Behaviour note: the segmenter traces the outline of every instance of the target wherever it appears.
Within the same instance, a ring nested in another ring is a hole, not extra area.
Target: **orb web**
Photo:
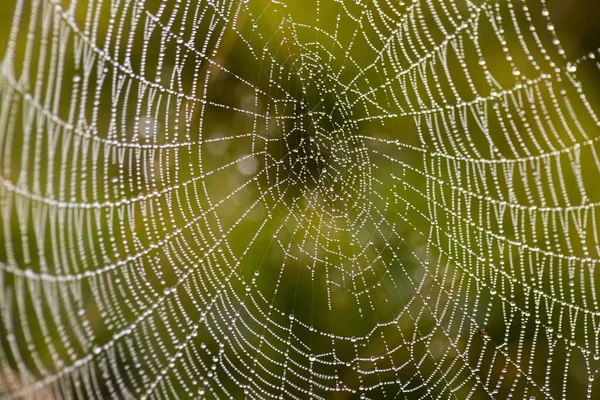
[[[0,398],[51,398],[555,398],[593,396],[599,364],[600,311],[596,291],[600,245],[597,218],[600,200],[599,124],[597,91],[598,51],[577,52],[564,43],[546,0],[475,1],[471,0],[368,1],[214,0],[10,0],[6,26],[0,32]]]

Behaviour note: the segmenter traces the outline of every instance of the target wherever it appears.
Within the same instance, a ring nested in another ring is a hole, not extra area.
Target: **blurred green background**
[[[368,1],[68,1],[5,0],[0,15],[0,102],[0,301],[0,397],[108,397],[309,398],[507,398],[582,398],[597,390],[599,310],[594,296],[600,247],[594,213],[600,200],[597,119],[600,4],[591,0],[561,1],[543,1],[372,2]],[[588,204],[579,215],[566,209]]]

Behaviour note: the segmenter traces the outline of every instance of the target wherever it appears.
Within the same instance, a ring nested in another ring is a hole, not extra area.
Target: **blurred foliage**
[[[362,97],[373,88],[388,84],[398,67],[383,59],[378,68],[367,68],[378,57],[361,34],[374,34],[372,27],[342,16],[336,42],[330,39],[341,5],[358,15],[361,2],[288,1],[286,9],[272,5],[276,2],[251,0],[221,34],[222,20],[214,31],[204,19],[192,39],[196,49],[205,48],[207,57],[195,55],[182,64],[178,45],[156,31],[147,48],[141,47],[143,30],[107,45],[118,50],[115,59],[122,60],[129,50],[132,70],[161,85],[225,107],[206,109],[201,103],[182,108],[163,100],[158,107],[132,96],[130,104],[112,102],[111,84],[90,93],[87,126],[95,136],[139,145],[195,143],[152,153],[126,150],[118,163],[108,147],[100,147],[98,160],[112,160],[96,165],[80,165],[98,185],[81,185],[81,175],[39,174],[41,188],[60,188],[75,202],[105,201],[151,196],[130,208],[132,224],[123,224],[115,209],[99,211],[98,224],[89,222],[85,239],[101,259],[90,259],[71,273],[84,273],[89,268],[113,264],[160,239],[158,233],[172,232],[195,221],[171,246],[167,245],[127,267],[145,270],[146,298],[132,299],[135,283],[124,278],[120,285],[118,271],[83,280],[72,290],[82,295],[74,304],[61,298],[57,309],[45,309],[42,319],[32,300],[14,306],[20,290],[34,296],[34,288],[10,274],[3,274],[4,317],[16,320],[36,315],[49,325],[46,329],[35,318],[14,324],[21,327],[11,335],[22,337],[28,324],[34,345],[50,373],[108,341],[194,268],[190,286],[177,286],[183,316],[167,313],[164,321],[155,321],[163,330],[151,333],[173,353],[176,341],[184,339],[188,322],[206,319],[208,307],[230,307],[241,315],[233,318],[219,316],[212,322],[225,332],[237,323],[240,336],[251,329],[262,334],[244,337],[267,358],[309,367],[313,375],[335,375],[349,387],[372,386],[384,381],[410,382],[414,393],[400,393],[398,387],[387,388],[387,397],[488,397],[481,389],[470,393],[471,384],[452,392],[437,393],[443,385],[418,378],[433,374],[435,381],[455,376],[457,383],[477,372],[460,368],[456,349],[468,349],[469,364],[492,369],[496,345],[515,358],[526,351],[519,345],[535,346],[533,316],[505,327],[505,303],[497,301],[480,282],[492,283],[485,271],[463,264],[472,258],[454,244],[454,239],[435,232],[454,230],[471,220],[518,242],[519,226],[471,213],[476,207],[453,201],[454,187],[435,186],[419,172],[427,171],[441,182],[450,180],[451,160],[433,159],[416,147],[436,151],[427,134],[423,140],[411,115],[389,118],[395,107],[394,95],[406,112],[430,106],[416,101],[418,94],[430,101],[426,86],[435,86],[435,77],[443,77],[447,67],[456,91],[468,101],[471,93],[463,67],[450,53],[447,65],[435,64],[427,82],[416,83],[417,92],[404,97],[399,85]],[[546,2],[569,60],[600,48],[600,4],[591,0]],[[8,211],[0,217],[0,262],[9,263],[9,252],[23,270],[59,272],[60,253],[70,251],[76,233],[70,226],[61,243],[47,239],[46,260],[40,260],[35,242],[25,243],[23,237],[36,236],[32,220],[24,228]],[[523,77],[538,73],[527,68],[526,54],[513,53],[522,77],[515,77],[491,26],[482,22],[479,31],[486,62],[501,87],[513,87]],[[533,258],[524,261],[507,250],[488,248],[478,241],[478,231],[465,228],[465,236],[457,238],[475,253],[503,261],[498,266],[528,282],[540,267]],[[313,354],[332,352],[347,366],[314,363],[285,350],[291,346],[249,317],[256,313],[276,326],[289,326],[289,315],[302,322],[293,326],[296,343],[308,343]],[[77,124],[80,116],[72,114],[72,78],[82,73],[73,62],[73,46],[67,46],[68,60],[59,76],[57,71],[36,71],[46,78],[46,73],[63,85],[55,112],[62,120]],[[447,316],[441,322],[421,311],[457,303],[481,322],[486,302],[494,303],[485,328],[490,340],[482,339],[474,327]],[[2,180],[23,181],[23,170],[35,170],[35,159],[21,136],[12,137],[10,166],[3,169]],[[82,348],[65,348],[65,339],[76,335],[66,323],[80,310],[93,340]],[[397,359],[419,360],[427,351],[440,357],[395,373],[389,371],[357,377],[356,368],[371,372],[378,359],[378,368],[391,367]],[[578,77],[596,111],[599,106],[597,66],[580,68]],[[497,278],[496,291],[511,293],[511,301],[523,310],[533,310],[532,299],[508,280]],[[467,69],[484,98],[490,95],[474,48],[465,48]],[[202,328],[190,345],[209,349],[202,355],[205,365],[219,347],[214,333]],[[16,0],[7,0],[0,15],[0,49],[6,49]],[[135,365],[126,382],[151,378],[135,374],[146,367],[129,351],[117,352],[118,368]],[[20,340],[9,340],[6,324],[0,324],[0,342],[6,355],[18,348],[26,363],[30,351]],[[547,346],[539,342],[531,377],[540,386],[544,385]],[[75,161],[58,143],[55,160],[41,154],[41,170],[61,170],[59,166]],[[459,131],[447,132],[471,143],[484,158],[493,158],[485,137]],[[110,24],[109,1],[97,9],[100,21],[95,43],[103,45]],[[360,267],[372,269],[359,288],[344,280],[356,265],[348,261],[356,258]],[[590,171],[589,202],[600,201],[594,161],[588,155],[584,171]],[[572,398],[583,398],[588,376],[570,370]],[[26,55],[26,30],[20,30],[15,61],[15,78]],[[579,103],[573,105],[585,131],[595,138],[597,130]],[[501,151],[511,151],[499,126],[490,126],[490,135]],[[244,396],[236,381],[223,373],[219,379],[236,398]],[[565,317],[540,308],[537,317],[558,327]],[[110,308],[96,294],[103,285],[116,284]],[[327,332],[342,337],[369,337],[359,345],[331,339],[316,332]],[[282,367],[273,363],[272,377],[261,371],[262,379],[279,386]],[[84,27],[88,1],[78,1],[75,22]],[[154,14],[176,2],[147,1],[144,8]],[[212,304],[220,290],[228,290],[235,305]],[[174,20],[169,30],[190,34],[190,21]],[[436,43],[444,40],[432,16],[425,21]],[[453,344],[433,326],[443,324],[450,331],[459,332]],[[520,379],[516,393],[542,397]],[[333,169],[338,180],[324,183],[313,178]],[[151,197],[175,184],[181,184],[168,199]],[[9,371],[0,379],[0,390],[16,384]],[[106,376],[98,376],[99,388],[108,396],[112,393]],[[315,254],[319,239],[338,253]],[[508,48],[519,49],[518,38],[507,29]],[[567,176],[567,193],[578,193],[575,177]],[[515,382],[516,370],[490,372]],[[446,276],[447,282],[434,282],[422,266],[430,265],[432,276]],[[568,356],[563,346],[553,354],[554,364]],[[521,138],[524,147],[535,148],[535,139],[525,134]],[[253,182],[246,170],[270,171]],[[448,84],[443,87],[451,105],[457,101]],[[243,168],[228,168],[227,165],[248,156]],[[499,193],[508,191],[488,176],[488,182]],[[36,81],[27,82],[26,91],[43,90]],[[551,392],[558,397],[561,381],[550,382]],[[203,286],[202,281],[222,280],[222,287]],[[246,288],[267,297],[251,301]],[[299,377],[287,376],[288,384],[306,384]],[[368,392],[370,398],[384,398],[383,390]],[[110,131],[111,121],[123,122],[118,131]],[[525,188],[517,188],[517,196],[525,204]],[[434,337],[428,342],[417,340],[430,331]],[[377,137],[391,142],[370,142],[363,137]],[[16,306],[22,315],[10,315],[6,310]],[[16,203],[2,203],[16,215]],[[464,285],[470,274],[482,280]],[[148,352],[157,349],[149,336]],[[573,250],[576,255],[584,255],[584,246]],[[440,202],[433,206],[423,192]],[[231,135],[235,141],[213,141]],[[549,275],[543,287],[554,287]],[[325,194],[323,186],[342,197]],[[382,335],[369,335],[376,325]],[[140,128],[156,132],[144,137]],[[241,351],[241,343],[225,351]],[[398,324],[384,325],[399,315]],[[281,16],[292,15],[295,26]],[[558,133],[568,143],[568,131]],[[34,175],[24,178],[30,188]],[[185,397],[183,386],[173,390]],[[61,228],[48,228],[49,237]],[[321,29],[302,29],[303,23]]]

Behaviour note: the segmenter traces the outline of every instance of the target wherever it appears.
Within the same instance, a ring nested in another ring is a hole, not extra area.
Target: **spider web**
[[[600,54],[568,55],[544,0],[343,1],[13,0],[8,8],[0,71],[0,397],[57,398],[467,398],[591,398],[599,363],[600,308],[596,289],[600,244],[597,218],[600,202],[599,122],[593,80]]]

